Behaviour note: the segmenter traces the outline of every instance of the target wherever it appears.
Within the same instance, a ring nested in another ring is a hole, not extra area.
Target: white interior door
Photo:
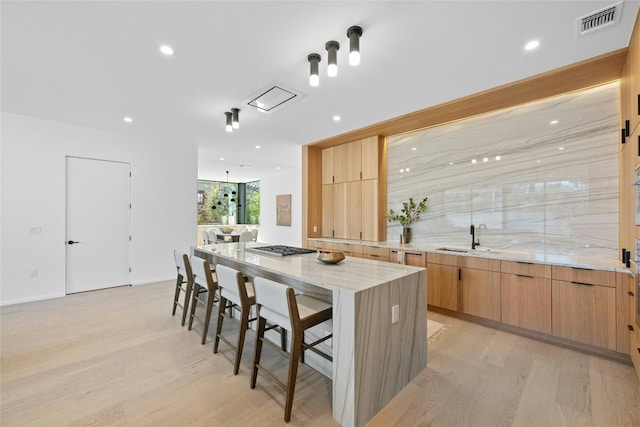
[[[66,294],[130,284],[130,164],[110,161],[71,157],[66,158]]]

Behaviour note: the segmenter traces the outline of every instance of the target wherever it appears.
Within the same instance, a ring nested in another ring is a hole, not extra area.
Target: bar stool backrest
[[[187,254],[181,254],[174,250],[174,256],[178,273],[181,276],[186,280],[190,280],[192,276],[191,268]]]
[[[261,277],[254,277],[254,286],[258,308],[260,316],[272,324],[276,324],[290,331],[292,330],[291,320],[290,303],[290,294],[294,294],[294,289],[287,286]]]
[[[246,289],[244,279],[242,273],[232,268],[218,264],[216,267],[216,272],[218,280],[218,285],[220,289],[220,295],[238,305],[242,305],[239,293],[239,288]]]
[[[191,265],[194,277],[194,282],[200,286],[205,288],[209,291],[215,291],[217,286],[213,278],[212,271],[211,273],[209,262],[202,258],[195,256],[191,256]]]

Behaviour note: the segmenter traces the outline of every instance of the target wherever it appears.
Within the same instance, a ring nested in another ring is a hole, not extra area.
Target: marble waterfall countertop
[[[409,274],[422,270],[422,268],[396,264],[377,262],[353,257],[349,257],[338,264],[325,264],[316,259],[316,253],[287,256],[279,256],[252,250],[251,248],[270,245],[256,242],[239,242],[233,243],[196,246],[199,249],[247,264],[256,266],[276,274],[294,279],[303,278],[306,283],[330,290],[339,289],[353,292],[357,292],[373,288],[382,284],[405,277]]]
[[[392,241],[380,242],[368,242],[356,240],[345,240],[326,238],[312,238],[308,240],[337,243],[342,243],[387,248],[400,251],[432,252],[453,255],[478,257],[509,261],[538,263],[543,264],[604,270],[623,272],[630,272],[629,268],[618,259],[597,257],[581,256],[560,253],[549,250],[539,250],[528,252],[524,252],[480,247],[474,250],[467,247],[451,246],[444,244],[419,243],[401,244]]]

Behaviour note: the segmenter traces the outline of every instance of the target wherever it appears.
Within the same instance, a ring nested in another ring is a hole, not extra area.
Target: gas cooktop
[[[277,256],[287,256],[313,253],[317,252],[314,250],[294,247],[283,245],[274,245],[270,246],[266,246],[247,248],[247,250],[251,250],[264,252],[267,254]]]

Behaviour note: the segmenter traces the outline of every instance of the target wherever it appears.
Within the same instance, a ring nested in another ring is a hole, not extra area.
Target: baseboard
[[[131,283],[132,286],[143,285],[161,282],[171,281],[175,281],[176,280],[176,276],[174,274],[173,276],[151,279],[147,280],[137,281]]]
[[[65,293],[58,293],[54,294],[43,295],[27,298],[22,298],[14,300],[4,301],[0,301],[0,306],[5,306],[18,304],[37,301],[63,297],[65,296]]]

